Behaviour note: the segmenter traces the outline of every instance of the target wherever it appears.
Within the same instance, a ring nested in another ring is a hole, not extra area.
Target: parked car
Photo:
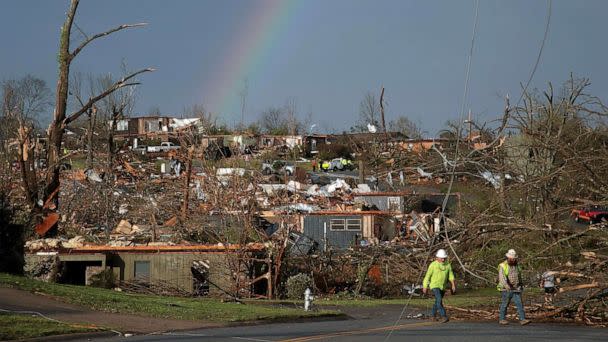
[[[572,211],[572,215],[575,221],[580,222],[587,221],[591,224],[597,223],[603,220],[608,220],[608,207],[594,206],[586,207],[580,209],[576,209]]]
[[[262,173],[266,175],[275,174],[285,174],[289,176],[293,175],[295,172],[295,165],[289,163],[285,161],[279,160],[275,160],[273,163],[267,162],[262,163]]]
[[[149,146],[148,148],[148,152],[167,152],[171,150],[176,150],[180,149],[180,146],[175,144],[171,142],[163,142],[158,146]]]

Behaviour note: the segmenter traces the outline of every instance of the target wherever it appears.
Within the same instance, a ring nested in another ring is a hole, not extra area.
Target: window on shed
[[[346,227],[344,219],[331,219],[330,222],[330,229],[333,230],[345,230]]]
[[[349,230],[354,230],[358,231],[361,230],[361,219],[347,219],[346,222],[346,229]]]
[[[150,281],[150,261],[135,261],[134,266],[134,274],[135,280],[142,282],[149,283]]]

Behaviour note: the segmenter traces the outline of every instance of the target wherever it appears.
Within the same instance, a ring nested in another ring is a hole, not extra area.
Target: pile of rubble
[[[61,249],[70,249],[82,247],[85,245],[86,241],[83,236],[77,236],[70,239],[60,238],[47,238],[34,240],[30,240],[25,242],[25,249],[31,252],[46,251],[53,251]]]

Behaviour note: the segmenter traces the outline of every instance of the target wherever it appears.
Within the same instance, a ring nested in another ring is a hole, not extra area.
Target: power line
[[[534,66],[518,101],[517,100],[516,107],[517,107],[524,96],[534,76],[540,62],[541,58],[548,35],[550,26],[552,10],[552,0],[547,0],[548,7],[547,10],[547,17],[544,34]]]
[[[460,131],[460,127],[468,94],[470,75],[475,38],[477,32],[477,28],[479,8],[479,0],[475,0],[475,12],[473,29],[467,64],[461,111],[461,118],[458,130]],[[440,216],[446,223],[445,216],[445,210],[453,187],[457,156],[458,156],[458,149],[460,137],[460,133],[458,135],[456,146],[456,154],[455,161],[452,168],[450,183],[442,204]],[[398,324],[401,320],[410,303],[414,293],[414,291],[412,291],[401,312],[398,318],[395,322],[384,340],[385,342],[389,340]],[[427,264],[429,259],[433,252],[435,245],[436,234],[433,237],[429,246],[429,252],[426,257],[423,265]],[[416,283],[419,283],[423,273],[419,273]]]
[[[477,30],[478,16],[479,0],[476,0],[475,9],[475,13],[473,30],[471,38],[471,42],[470,47],[467,64],[465,76],[465,82],[464,86],[462,103],[461,108],[461,118],[464,117],[465,106],[467,101],[468,94],[469,88],[470,72],[472,60],[473,50],[474,48],[475,38]]]

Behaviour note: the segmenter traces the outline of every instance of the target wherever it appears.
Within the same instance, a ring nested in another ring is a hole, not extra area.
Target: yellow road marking
[[[392,326],[394,325],[388,326],[365,329],[340,332],[328,334],[315,335],[295,338],[291,339],[282,340],[279,342],[301,342],[332,338],[337,337],[348,336],[368,333],[371,332],[387,331],[392,329],[397,330],[412,328],[429,326],[439,324],[435,322],[419,322],[421,323],[400,324],[402,325]]]

